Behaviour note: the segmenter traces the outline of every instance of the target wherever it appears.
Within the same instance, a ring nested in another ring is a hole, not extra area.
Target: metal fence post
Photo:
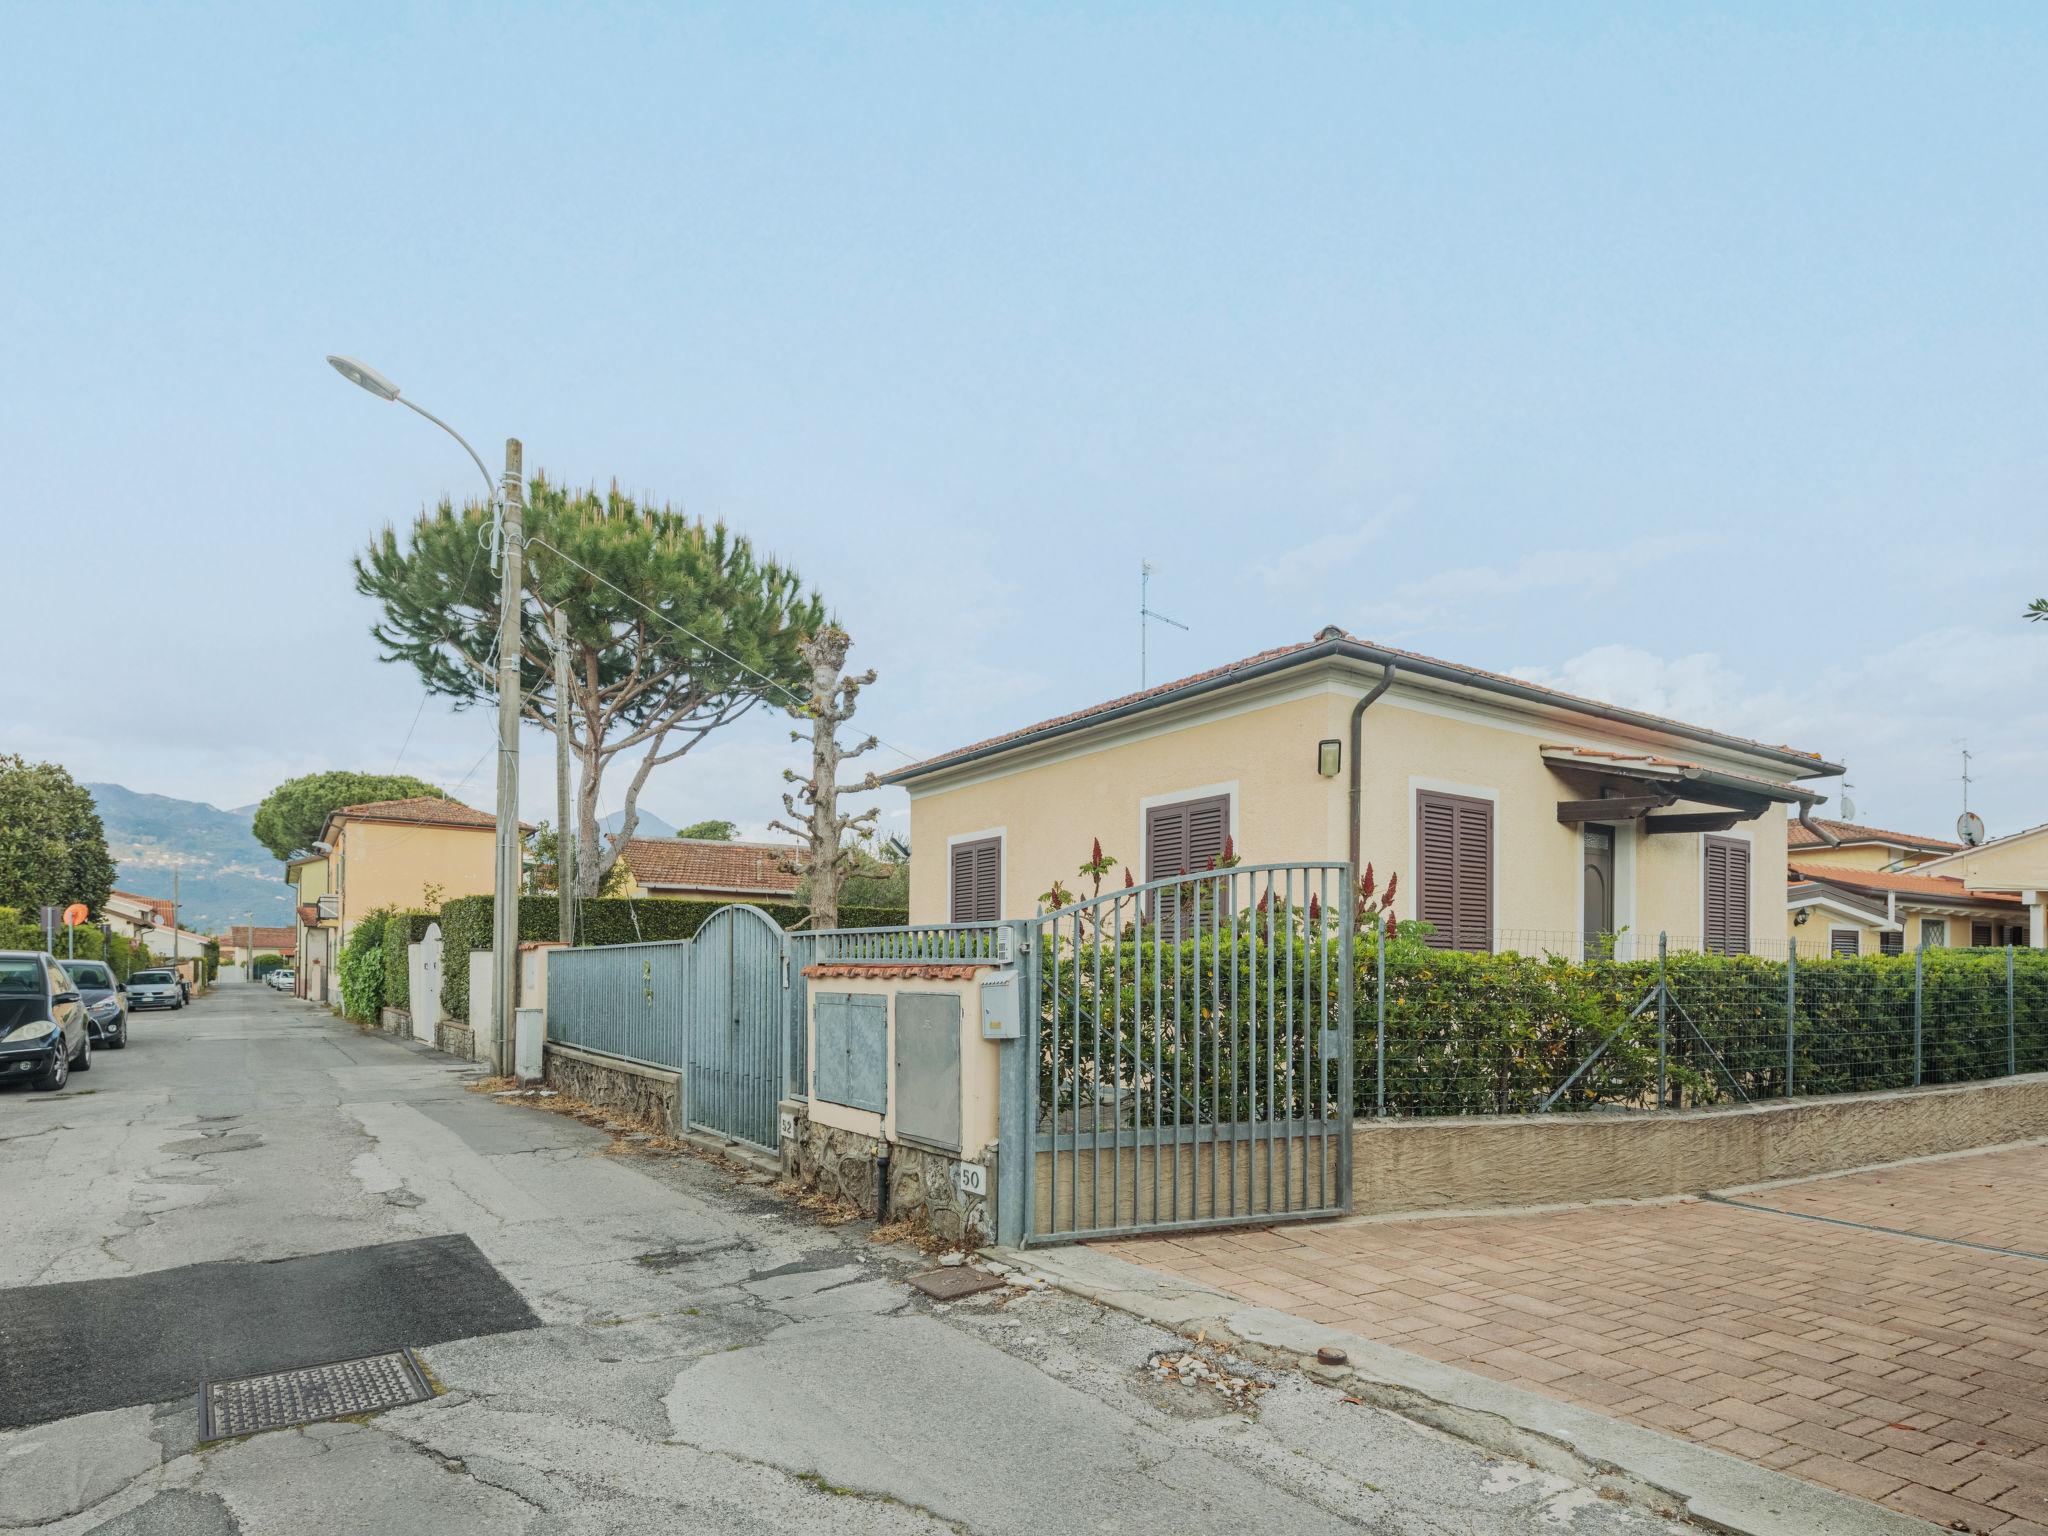
[[[1383,1117],[1386,1113],[1386,936],[1384,927],[1375,920],[1376,977],[1375,994],[1376,1018],[1376,1113]]]
[[[2015,957],[2013,945],[2006,946],[2006,1001],[2007,1023],[2007,1075],[2016,1075]]]
[[[1668,1106],[1667,1031],[1667,1011],[1668,989],[1666,979],[1667,934],[1660,931],[1659,938],[1657,982],[1657,1108],[1661,1111]]]
[[[1914,991],[1913,998],[1913,1084],[1917,1087],[1922,1084],[1923,1070],[1923,995],[1925,942],[1915,949]]]
[[[1034,1194],[1035,1153],[1037,1065],[1038,982],[1032,924],[1019,921],[1004,924],[1003,953],[1015,966],[1019,1025],[1017,1037],[1000,1042],[999,1051],[996,1232],[998,1244],[1016,1249],[1025,1241]]]
[[[1786,977],[1785,1095],[1790,1098],[1794,1091],[1795,1058],[1797,950],[1795,937],[1788,941],[1788,957]]]

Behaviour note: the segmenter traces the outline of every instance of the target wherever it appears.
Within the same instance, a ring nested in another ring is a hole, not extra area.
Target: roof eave
[[[1739,754],[1799,768],[1799,778],[1836,777],[1847,768],[1788,748],[1776,748],[1599,702],[1562,696],[1541,688],[1345,638],[1314,642],[1298,650],[1110,709],[882,775],[882,783],[897,787],[1056,739],[1303,666],[1338,659],[1395,668],[1400,675],[1419,676],[1516,699],[1524,703],[1605,720],[1668,737],[1696,741]]]

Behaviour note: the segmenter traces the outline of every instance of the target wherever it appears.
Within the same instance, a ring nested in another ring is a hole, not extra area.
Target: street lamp
[[[343,377],[381,399],[401,403],[447,432],[470,454],[488,486],[502,545],[498,665],[498,764],[496,794],[497,840],[494,886],[493,1035],[490,1055],[493,1066],[503,1071],[514,1036],[514,1000],[521,863],[518,804],[521,633],[520,628],[523,553],[522,502],[523,448],[518,439],[506,439],[502,494],[472,446],[446,422],[401,395],[400,387],[375,369],[348,357],[328,355],[327,360]]]

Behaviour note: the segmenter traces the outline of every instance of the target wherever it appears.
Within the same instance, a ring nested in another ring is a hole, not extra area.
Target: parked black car
[[[91,1034],[96,1046],[109,1049],[123,1049],[128,1040],[128,996],[126,986],[118,980],[105,962],[86,960],[65,960],[64,968],[77,987],[86,1006]]]
[[[38,1089],[62,1089],[73,1070],[90,1070],[93,1038],[82,994],[58,961],[46,952],[0,951],[0,1080],[25,1077]]]

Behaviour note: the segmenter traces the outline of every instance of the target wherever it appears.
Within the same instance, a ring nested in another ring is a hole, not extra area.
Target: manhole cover
[[[362,1413],[379,1411],[430,1399],[434,1395],[408,1351],[402,1350],[370,1357],[219,1382],[203,1382],[200,1390],[201,1440],[213,1440]]]
[[[962,1265],[957,1267],[940,1268],[914,1275],[909,1282],[913,1287],[937,1300],[954,1300],[1002,1287],[1005,1283],[994,1275]]]

